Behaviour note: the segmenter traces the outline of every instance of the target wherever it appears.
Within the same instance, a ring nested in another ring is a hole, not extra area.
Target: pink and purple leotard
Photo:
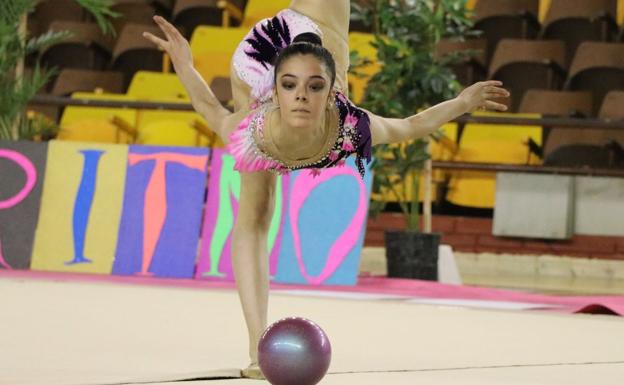
[[[287,9],[278,13],[275,17],[261,21],[255,25],[239,45],[232,59],[233,72],[251,88],[252,111],[230,135],[227,147],[235,159],[235,169],[243,172],[266,171],[285,173],[299,169],[309,168],[314,175],[318,175],[323,168],[342,166],[348,156],[355,153],[357,169],[363,179],[365,172],[364,160],[371,162],[371,143],[370,120],[367,113],[353,105],[340,90],[336,88],[335,107],[338,112],[338,128],[335,142],[328,152],[315,162],[291,166],[263,151],[256,141],[258,137],[262,137],[267,113],[270,107],[274,78],[274,68],[272,64],[281,50],[291,43],[294,37],[305,32],[314,32],[322,37],[322,31],[314,21],[306,16],[291,9]]]

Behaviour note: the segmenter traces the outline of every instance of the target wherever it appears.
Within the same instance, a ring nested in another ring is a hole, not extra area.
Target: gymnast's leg
[[[289,8],[294,10],[311,18],[321,24],[332,29],[346,39],[348,35],[350,15],[350,0],[292,0]]]

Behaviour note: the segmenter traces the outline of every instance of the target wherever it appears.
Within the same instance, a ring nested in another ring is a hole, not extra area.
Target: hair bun
[[[318,34],[311,32],[306,32],[298,35],[293,39],[292,44],[297,43],[304,42],[309,43],[313,45],[323,46],[321,38]]]

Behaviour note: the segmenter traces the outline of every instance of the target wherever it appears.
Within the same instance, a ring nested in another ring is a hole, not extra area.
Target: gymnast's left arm
[[[385,118],[368,112],[371,122],[372,145],[381,144],[397,143],[427,136],[446,123],[466,113],[470,113],[478,109],[504,111],[508,108],[503,104],[495,102],[491,99],[503,97],[509,97],[509,92],[503,88],[500,81],[492,80],[476,83],[466,88],[456,97],[433,106],[419,113],[403,119]]]

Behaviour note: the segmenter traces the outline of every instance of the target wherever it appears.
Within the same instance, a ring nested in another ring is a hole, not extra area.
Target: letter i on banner
[[[343,167],[334,167],[322,170],[319,176],[313,176],[310,170],[302,170],[292,174],[290,183],[287,213],[281,252],[275,282],[317,285],[354,285],[357,281],[360,257],[364,239],[370,194],[372,185],[371,171],[367,168],[364,180],[359,175],[352,156]]]
[[[0,269],[28,269],[30,265],[33,242],[39,213],[41,196],[47,151],[47,144],[22,141],[15,142],[0,141]]]
[[[37,270],[109,274],[112,268],[122,203],[127,153],[127,146],[123,145],[52,141],[48,147],[48,155],[41,207],[33,251],[31,268]]]
[[[240,189],[240,174],[233,169],[234,159],[229,153],[220,149],[214,149],[210,167],[209,185],[203,226],[200,255],[198,261],[195,278],[214,281],[234,281],[231,257],[231,238],[233,227],[238,210],[238,205]],[[270,273],[272,277],[276,272],[281,244],[283,222],[286,214],[284,208],[287,202],[288,176],[281,176],[277,178],[275,209],[269,230],[267,242]]]
[[[130,146],[127,176],[122,219],[119,231],[119,241],[113,271],[114,275],[134,275],[182,278],[192,278],[194,270],[206,184],[209,148]]]

